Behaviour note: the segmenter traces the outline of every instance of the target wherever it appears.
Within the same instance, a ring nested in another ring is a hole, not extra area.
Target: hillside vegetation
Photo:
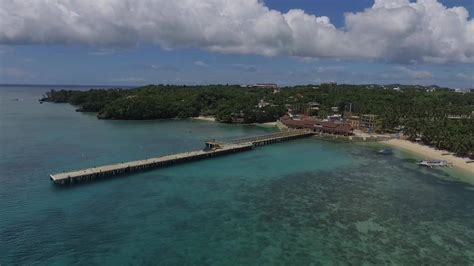
[[[99,119],[143,120],[148,119],[187,118],[201,115],[215,116],[218,122],[260,123],[274,121],[286,113],[288,106],[297,111],[304,112],[310,102],[317,102],[321,105],[318,116],[324,117],[331,113],[331,107],[338,107],[342,115],[349,115],[349,110],[354,114],[377,114],[377,132],[393,132],[395,128],[399,128],[412,140],[420,138],[423,143],[463,155],[474,156],[474,93],[458,93],[445,89],[438,89],[433,92],[427,92],[424,88],[414,87],[406,87],[401,91],[383,89],[379,86],[333,85],[328,84],[319,86],[312,85],[282,88],[278,93],[271,89],[253,88],[243,88],[233,85],[183,86],[159,85],[150,85],[134,89],[123,90],[118,89],[79,91],[65,90],[48,92],[44,100],[59,103],[69,103],[78,107],[77,111],[96,112]],[[266,103],[259,106],[259,102]]]

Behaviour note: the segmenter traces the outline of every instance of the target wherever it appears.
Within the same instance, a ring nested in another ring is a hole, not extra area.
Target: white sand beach
[[[272,128],[273,127],[277,127],[277,122],[269,122],[265,123],[257,123],[254,125],[258,126],[263,127],[268,127]]]
[[[405,140],[397,139],[393,139],[389,140],[380,142],[396,148],[397,148],[420,155],[429,159],[445,160],[453,164],[454,167],[471,174],[474,176],[474,163],[467,164],[468,159],[458,157],[447,151],[439,150],[435,149],[435,148]]]
[[[216,118],[212,116],[197,116],[199,117],[194,117],[190,119],[205,121],[214,122],[216,121]]]
[[[214,122],[216,122],[216,118],[212,116],[200,116],[196,117],[192,117],[191,119],[203,121]],[[269,122],[265,123],[255,123],[252,125],[263,127],[277,127],[277,122]]]

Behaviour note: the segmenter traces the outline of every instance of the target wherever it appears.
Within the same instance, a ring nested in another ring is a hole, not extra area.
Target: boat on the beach
[[[382,149],[378,151],[379,154],[388,155],[388,154],[392,154],[393,152],[393,150],[389,148],[384,148],[386,149]]]
[[[452,165],[448,161],[444,160],[423,160],[417,163],[419,164],[417,165],[421,166],[430,167],[430,168],[437,167],[451,167]]]

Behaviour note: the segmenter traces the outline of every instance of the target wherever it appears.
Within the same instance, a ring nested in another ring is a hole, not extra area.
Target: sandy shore
[[[212,116],[197,116],[199,117],[194,117],[190,119],[205,121],[214,122],[216,121],[216,118]]]
[[[392,140],[382,141],[381,143],[410,152],[417,154],[426,158],[426,159],[430,159],[445,160],[453,164],[454,167],[461,170],[474,175],[474,163],[468,164],[466,159],[455,156],[451,154],[447,155],[442,155],[450,152],[439,150],[434,148],[416,143],[410,141],[397,139],[390,139]]]
[[[200,116],[196,117],[192,117],[191,119],[203,121],[214,122],[216,122],[216,118],[212,116]],[[252,125],[263,127],[277,127],[277,122],[270,122],[266,123],[255,123]]]
[[[277,122],[269,122],[265,123],[255,123],[254,125],[262,127],[277,127]]]

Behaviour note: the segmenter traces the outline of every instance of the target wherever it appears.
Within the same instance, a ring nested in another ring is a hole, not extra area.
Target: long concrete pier
[[[181,153],[142,160],[128,162],[91,168],[69,172],[58,173],[49,175],[52,182],[59,185],[72,184],[91,181],[112,176],[126,174],[159,168],[182,163],[210,158],[223,155],[251,150],[255,147],[312,136],[313,132],[293,130],[276,133],[239,139],[228,142],[222,142],[210,141],[206,142],[206,149]]]

